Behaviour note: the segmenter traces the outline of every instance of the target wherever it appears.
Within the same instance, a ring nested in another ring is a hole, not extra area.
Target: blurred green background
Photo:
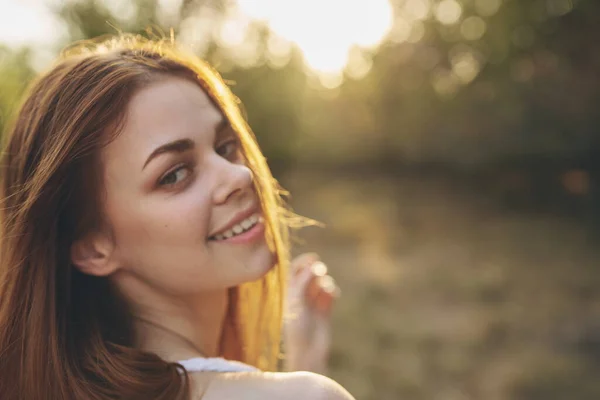
[[[525,400],[600,399],[600,253],[596,246],[600,230],[600,111],[600,2],[593,0],[161,0],[112,1],[0,0],[0,129],[5,122],[26,84],[66,43],[118,31],[147,33],[147,28],[170,34],[216,66],[243,102],[250,121],[278,179],[292,192],[291,202],[296,212],[326,223],[326,228],[307,228],[297,234],[294,252],[319,251],[344,292],[336,308],[331,375],[359,399]]]

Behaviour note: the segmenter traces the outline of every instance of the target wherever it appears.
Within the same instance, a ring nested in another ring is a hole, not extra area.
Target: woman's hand
[[[284,340],[286,352],[286,369],[290,371],[300,370],[325,373],[331,342],[331,314],[334,301],[339,295],[339,290],[334,281],[327,273],[327,267],[319,259],[318,255],[314,253],[305,253],[292,260],[291,265],[290,278],[284,327]]]

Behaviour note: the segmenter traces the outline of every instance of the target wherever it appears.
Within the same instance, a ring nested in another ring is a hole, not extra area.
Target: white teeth
[[[240,224],[244,230],[248,229],[249,228],[253,225],[252,218],[251,216],[250,218],[249,218],[245,220],[241,223]]]
[[[237,224],[230,229],[220,234],[215,235],[214,237],[215,241],[227,239],[239,234],[243,233],[251,228],[259,222],[263,222],[263,218],[257,214],[253,214],[253,215],[247,218],[238,224]]]

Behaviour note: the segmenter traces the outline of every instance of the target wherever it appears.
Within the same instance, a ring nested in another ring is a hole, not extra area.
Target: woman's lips
[[[243,232],[227,238],[212,239],[210,240],[216,243],[231,244],[242,244],[254,242],[260,238],[264,238],[265,225],[261,216],[258,221],[252,227],[247,230]]]
[[[234,228],[234,227],[255,214],[260,215],[260,209],[255,205],[237,213],[221,228],[216,231],[209,236],[209,239],[212,239],[221,235]]]

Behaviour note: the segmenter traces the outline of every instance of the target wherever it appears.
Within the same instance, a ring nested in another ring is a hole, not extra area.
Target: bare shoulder
[[[195,400],[221,400],[225,399],[264,400],[302,400],[306,399],[323,400],[355,400],[341,385],[331,379],[324,376],[308,372],[273,373],[260,372],[258,373],[191,374],[194,395],[191,397]]]

